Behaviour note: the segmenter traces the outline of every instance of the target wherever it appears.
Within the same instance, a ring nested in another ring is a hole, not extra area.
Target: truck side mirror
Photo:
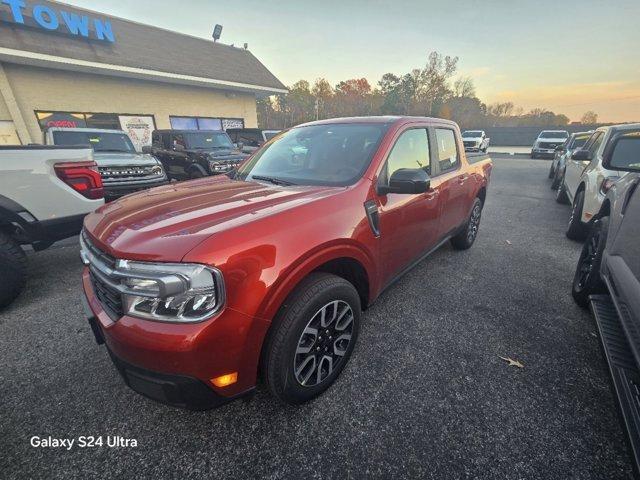
[[[555,151],[561,152],[565,150],[564,145],[558,145],[557,147],[556,145]]]
[[[589,161],[591,160],[591,156],[589,150],[580,149],[573,152],[571,156],[572,160],[581,161]]]
[[[640,172],[640,131],[631,131],[633,132],[623,133],[613,138],[605,149],[603,155],[603,167],[610,170],[626,172]]]
[[[389,185],[379,185],[376,192],[380,195],[385,195],[389,193],[408,194],[418,194],[426,192],[430,187],[430,178],[424,169],[420,168],[412,169],[404,168],[395,171],[391,176],[389,180]]]

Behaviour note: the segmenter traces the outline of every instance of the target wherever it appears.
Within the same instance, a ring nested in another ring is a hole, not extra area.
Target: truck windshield
[[[217,149],[222,148],[233,149],[234,147],[228,135],[224,132],[192,132],[185,134],[186,146],[190,149]]]
[[[68,131],[57,131],[53,133],[54,144],[63,146],[72,145],[88,145],[92,147],[95,152],[118,152],[135,153],[135,149],[130,139],[125,133],[103,132],[90,132]]]
[[[254,177],[263,179],[270,178],[274,183],[311,185],[344,186],[353,184],[363,174],[388,127],[388,124],[326,124],[305,126],[291,129],[275,139],[240,168],[236,176],[239,180],[250,180]]]
[[[567,138],[569,137],[568,132],[564,131],[544,131],[540,133],[539,138]]]
[[[582,147],[590,137],[590,135],[587,135],[583,136],[576,136],[569,147],[570,149],[574,149]]]
[[[469,138],[480,137],[482,136],[482,132],[480,131],[466,131],[462,133],[462,137],[465,138]]]

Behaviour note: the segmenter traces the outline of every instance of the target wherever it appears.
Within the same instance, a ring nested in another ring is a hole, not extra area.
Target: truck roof
[[[153,133],[200,133],[227,133],[223,130],[215,130],[211,129],[207,130],[203,129],[158,129],[153,131]]]
[[[364,123],[381,124],[400,124],[420,122],[447,124],[455,127],[455,122],[449,120],[433,117],[403,116],[363,116],[361,117],[349,117],[335,118],[308,122],[297,126],[297,127],[304,126],[330,124]]]

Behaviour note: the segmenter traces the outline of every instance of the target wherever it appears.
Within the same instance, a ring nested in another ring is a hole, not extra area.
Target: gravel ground
[[[525,478],[632,478],[630,459],[592,317],[574,305],[568,291],[580,247],[563,236],[569,208],[555,203],[546,179],[549,162],[497,158],[478,241],[470,251],[457,252],[446,246],[416,267],[365,312],[362,332],[352,360],[335,385],[316,401],[295,408],[277,404],[261,386],[250,401],[238,401],[208,412],[188,412],[154,403],[126,389],[103,348],[96,345],[81,310],[79,281],[81,268],[75,240],[30,256],[29,288],[12,307],[0,314],[0,452],[2,478],[166,477],[199,478],[330,478],[393,477],[510,479]],[[77,448],[33,448],[28,441],[33,436],[64,438],[116,435],[137,439],[137,448]],[[509,367],[499,356],[517,359],[525,368]]]

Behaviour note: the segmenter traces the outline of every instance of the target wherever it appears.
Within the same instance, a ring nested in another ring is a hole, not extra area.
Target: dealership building
[[[183,34],[51,1],[0,0],[0,144],[41,143],[43,130],[50,126],[119,129],[127,131],[138,148],[149,143],[152,129],[221,129],[240,126],[257,127],[256,98],[286,92],[285,87],[249,50]]]

